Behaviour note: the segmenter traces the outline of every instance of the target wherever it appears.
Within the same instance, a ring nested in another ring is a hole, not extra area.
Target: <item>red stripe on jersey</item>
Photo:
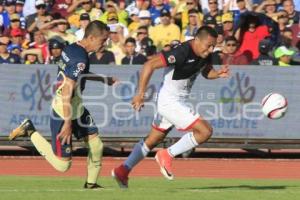
[[[161,53],[159,53],[159,55],[164,65],[164,67],[167,67],[167,62],[163,54]]]
[[[186,131],[192,129],[193,126],[198,122],[200,122],[200,120],[198,117],[196,120],[192,122],[189,126],[183,129],[177,129],[180,131]]]

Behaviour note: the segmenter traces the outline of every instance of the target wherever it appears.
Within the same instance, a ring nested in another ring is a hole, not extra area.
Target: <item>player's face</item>
[[[199,56],[203,58],[205,58],[209,56],[213,51],[216,44],[217,38],[213,37],[209,35],[206,38],[202,39],[196,37],[194,41],[195,42],[194,49],[194,50],[198,57]]]
[[[96,52],[104,46],[108,38],[109,33],[106,31],[102,31],[104,32],[100,35],[96,37],[92,36],[91,35],[90,40],[91,50],[95,52]]]

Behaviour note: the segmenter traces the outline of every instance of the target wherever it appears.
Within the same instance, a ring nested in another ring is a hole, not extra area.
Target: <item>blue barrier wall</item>
[[[300,93],[300,68],[296,66],[288,68],[253,66],[232,66],[230,79],[207,80],[200,76],[195,83],[190,98],[190,106],[214,126],[214,138],[247,138],[270,139],[300,139]],[[91,71],[99,74],[112,75],[118,78],[120,82],[116,87],[109,87],[97,82],[88,82],[86,89],[82,95],[86,106],[91,112],[100,131],[102,136],[109,137],[141,137],[146,135],[150,128],[155,110],[155,97],[162,80],[163,69],[155,72],[148,87],[146,104],[143,110],[139,113],[132,110],[130,101],[135,92],[139,77],[140,66],[92,66]],[[0,136],[4,136],[15,127],[26,117],[31,118],[39,131],[46,135],[50,135],[49,124],[49,110],[55,82],[57,69],[55,65],[0,65]],[[285,117],[278,120],[270,120],[263,116],[260,107],[261,99],[270,92],[277,92],[283,94],[288,99],[289,107]],[[181,132],[174,130],[169,136],[174,137],[181,136]]]

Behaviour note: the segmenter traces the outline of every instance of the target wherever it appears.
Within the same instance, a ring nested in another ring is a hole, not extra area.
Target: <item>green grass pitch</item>
[[[82,178],[58,177],[39,177],[7,176],[0,176],[0,200],[86,200],[159,200],[157,199],[166,200],[235,200],[296,200],[300,199],[300,180],[242,180],[220,179],[178,178],[173,181],[168,181],[162,178],[132,178],[130,182],[130,188],[126,190],[118,188],[117,184],[109,177],[101,178],[101,185],[105,187],[104,189],[95,191],[81,189],[84,182]]]

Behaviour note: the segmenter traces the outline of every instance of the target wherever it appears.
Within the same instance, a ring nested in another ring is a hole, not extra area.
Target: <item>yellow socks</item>
[[[96,183],[98,178],[99,173],[101,169],[102,161],[103,148],[103,144],[99,136],[96,136],[88,141],[86,144],[89,150],[87,161],[87,183]]]
[[[32,142],[38,151],[57,171],[64,172],[68,170],[70,168],[71,164],[71,160],[62,160],[57,157],[54,153],[50,144],[43,136],[36,131],[30,137]]]

